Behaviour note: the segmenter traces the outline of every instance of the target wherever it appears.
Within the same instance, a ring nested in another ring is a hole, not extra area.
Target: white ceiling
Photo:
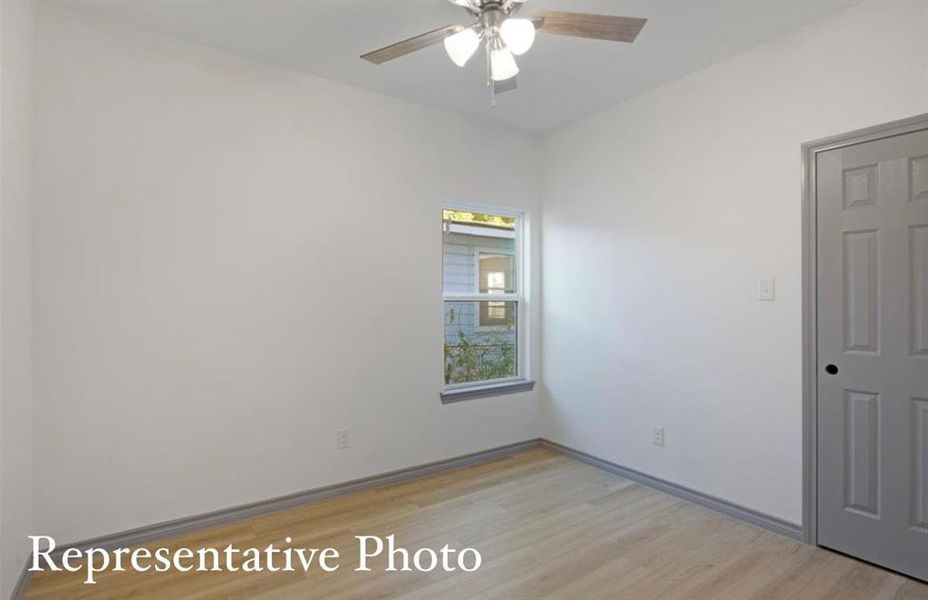
[[[447,24],[468,22],[466,11],[441,0],[60,0],[54,3],[108,16],[134,25],[417,102],[482,117],[532,131],[545,131],[629,98],[855,4],[856,0],[529,0],[520,16],[526,16],[537,10],[562,10],[649,18],[647,24],[634,45],[539,34],[533,49],[520,59],[519,90],[501,95],[495,108],[490,108],[482,62],[474,59],[464,70],[454,67],[440,44],[377,67],[358,58],[362,53]]]

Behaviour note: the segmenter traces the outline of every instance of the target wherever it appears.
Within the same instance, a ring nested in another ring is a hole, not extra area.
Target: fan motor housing
[[[473,7],[466,7],[468,11],[479,18],[483,21],[484,17],[491,14],[496,13],[497,16],[492,18],[499,19],[499,23],[507,16],[511,15],[520,4],[514,3],[510,0],[474,0]]]
[[[496,30],[508,16],[502,9],[495,6],[484,8],[480,15],[480,21],[483,27],[488,30]]]

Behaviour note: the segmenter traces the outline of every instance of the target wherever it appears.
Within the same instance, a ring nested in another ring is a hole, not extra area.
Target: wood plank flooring
[[[502,459],[417,480],[279,512],[153,544],[146,547],[264,547],[292,536],[294,547],[336,547],[341,554],[340,569],[332,574],[319,570],[253,574],[222,572],[197,573],[111,572],[101,573],[95,586],[81,584],[83,574],[35,573],[26,595],[30,599],[134,598],[298,600],[321,598],[481,599],[655,599],[833,599],[928,600],[926,585],[835,553],[809,547],[588,466],[546,449],[533,449]],[[384,573],[385,560],[374,560],[371,572],[357,572],[357,535],[387,535],[395,533],[398,545],[411,549],[472,546],[481,552],[484,564],[476,573]]]

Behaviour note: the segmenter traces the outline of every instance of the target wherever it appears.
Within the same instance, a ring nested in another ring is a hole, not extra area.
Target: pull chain
[[[491,108],[496,108],[496,87],[492,79],[492,70],[490,42],[488,40],[485,45],[485,49],[487,69],[487,85],[490,91],[490,95],[491,103],[490,101]]]

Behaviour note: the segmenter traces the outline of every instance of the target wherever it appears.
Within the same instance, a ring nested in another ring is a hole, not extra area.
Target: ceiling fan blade
[[[467,11],[476,16],[479,15],[481,8],[480,3],[483,0],[447,0],[452,4],[466,9]]]
[[[633,42],[648,20],[643,18],[637,18],[551,11],[544,11],[535,16],[543,19],[540,30],[546,33],[569,36],[623,42]]]
[[[497,95],[505,92],[510,91],[517,89],[517,77],[512,77],[508,79],[501,81],[493,81],[493,92]]]
[[[523,7],[527,0],[509,0],[510,15],[514,15],[520,11]]]
[[[442,41],[446,37],[462,31],[466,27],[459,25],[448,25],[420,35],[410,38],[365,54],[359,57],[374,64],[380,64],[427,47]]]

